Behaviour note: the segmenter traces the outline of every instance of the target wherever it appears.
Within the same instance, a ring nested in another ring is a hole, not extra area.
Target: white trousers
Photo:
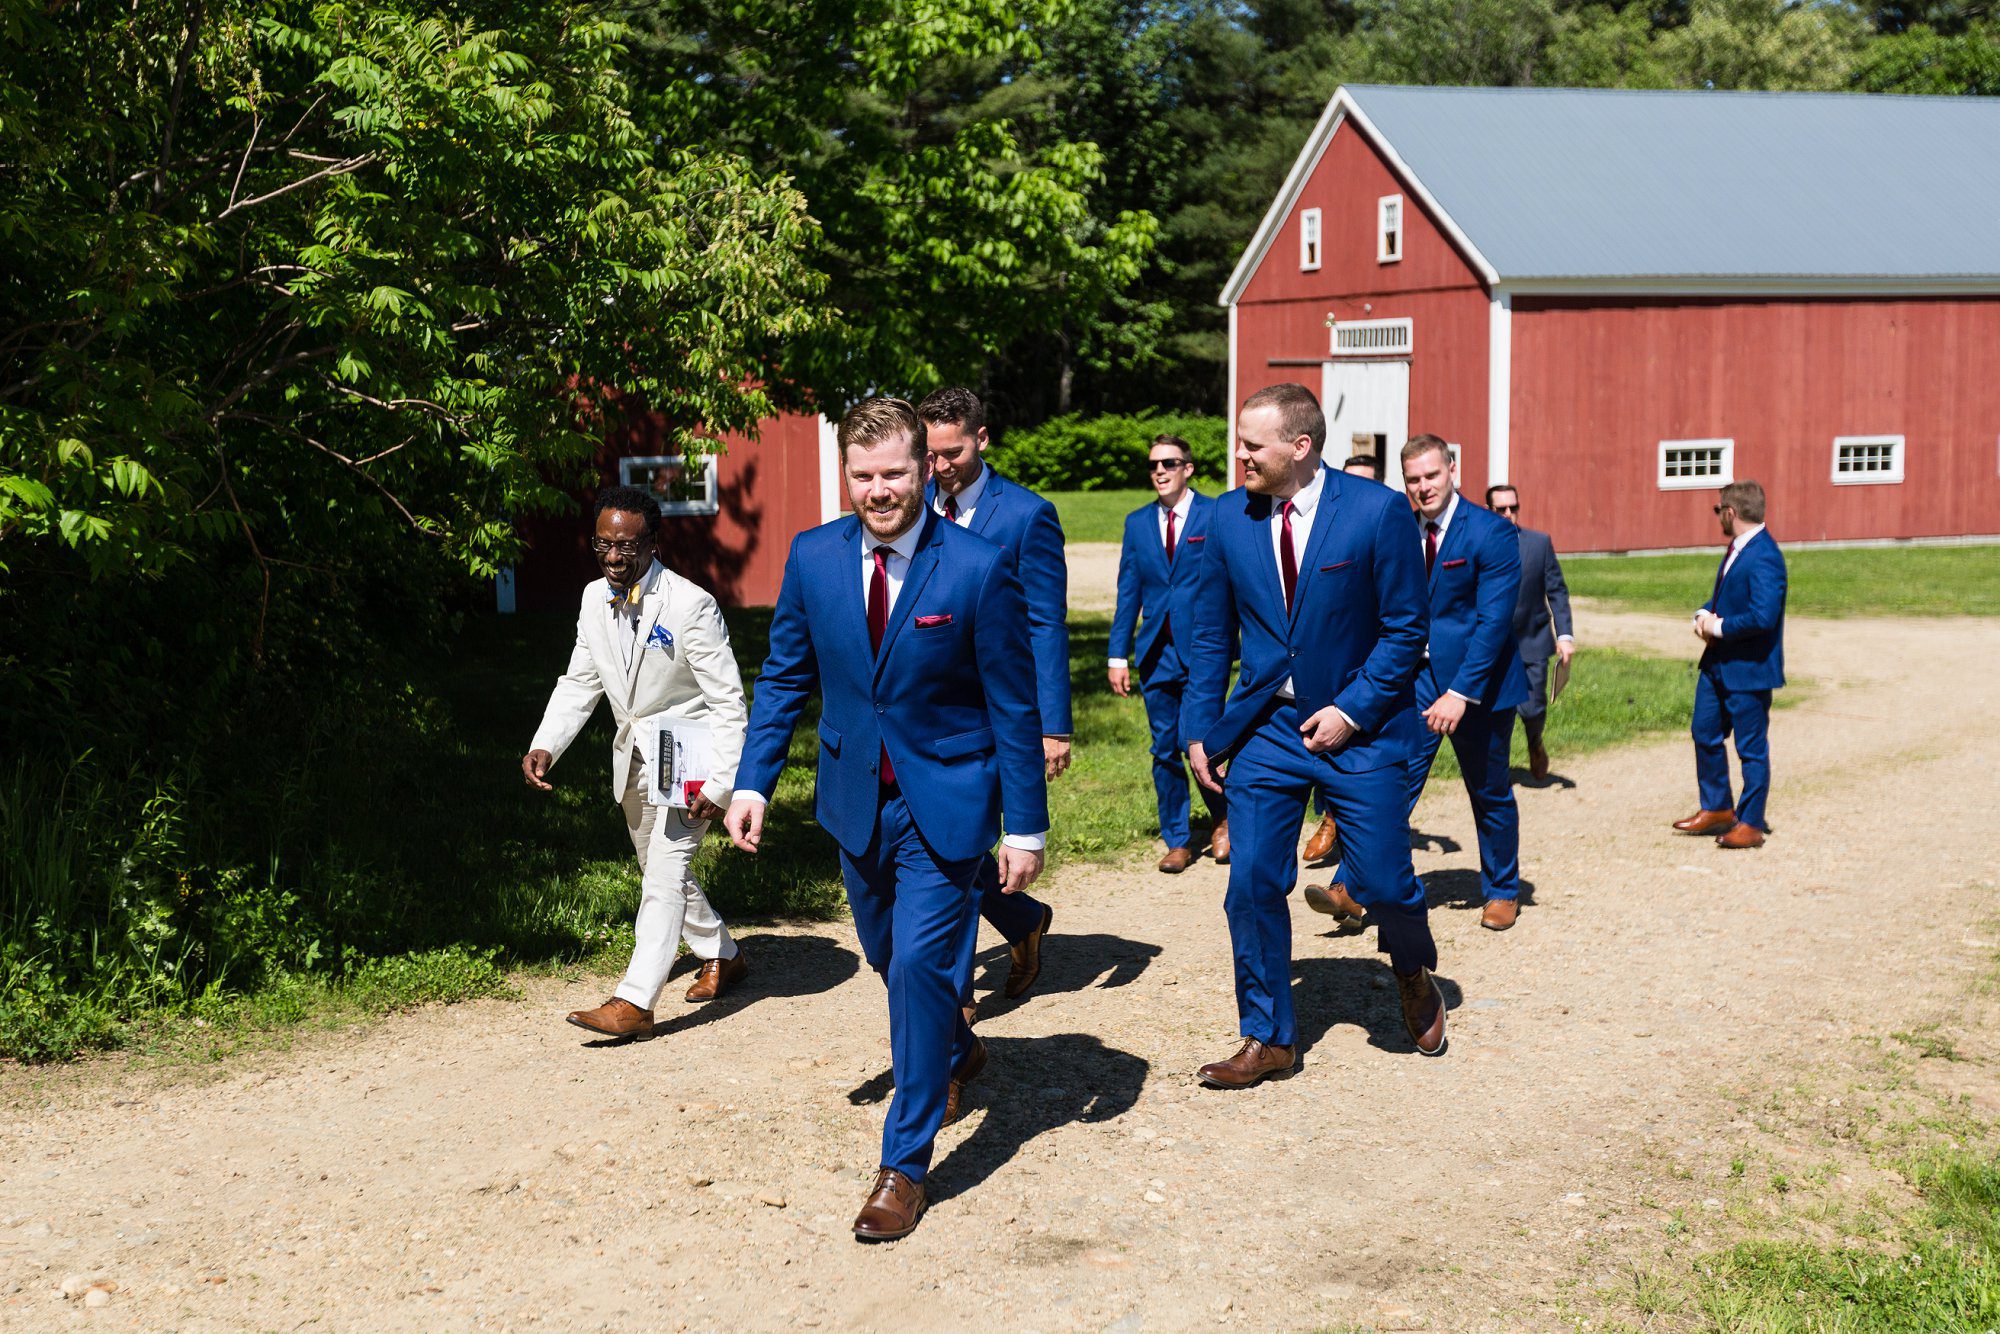
[[[738,949],[721,918],[687,870],[708,822],[688,820],[686,811],[646,803],[643,766],[635,761],[621,805],[642,873],[642,897],[635,924],[635,949],[626,973],[614,994],[642,1009],[651,1010],[676,957],[683,936],[693,954],[704,960],[734,957]]]

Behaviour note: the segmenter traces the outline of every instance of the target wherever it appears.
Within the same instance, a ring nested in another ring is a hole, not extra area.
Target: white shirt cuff
[[[1715,616],[1713,623],[1715,636],[1720,637],[1723,633],[1724,620],[1719,616]]]
[[[1344,711],[1335,706],[1331,706],[1334,710],[1347,725],[1351,729],[1357,732],[1361,730],[1355,720]]]
[[[768,805],[768,798],[763,794],[752,790],[742,789],[736,789],[733,795],[735,801],[744,801],[759,805]]]
[[[1573,635],[1566,634],[1557,635],[1557,642],[1562,642],[1575,643]]]
[[[1004,846],[1025,851],[1042,852],[1046,845],[1046,831],[1034,834],[1008,834],[1003,837],[1002,842]]]
[[[1448,689],[1445,693],[1454,697],[1464,702],[1469,705],[1477,704],[1477,701],[1453,689]]]
[[[1129,669],[1129,660],[1122,658],[1109,658],[1107,664],[1108,668],[1125,668]]]

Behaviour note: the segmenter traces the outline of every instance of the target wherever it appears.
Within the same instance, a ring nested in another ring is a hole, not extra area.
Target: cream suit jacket
[[[606,605],[608,584],[601,578],[590,583],[583,592],[575,643],[567,671],[557,682],[531,746],[559,759],[587,723],[601,696],[609,701],[616,727],[611,753],[611,786],[614,801],[622,800],[642,724],[654,719],[677,718],[702,721],[712,729],[712,773],[701,792],[725,809],[730,803],[747,724],[745,693],[719,606],[709,593],[655,561],[645,581],[630,669],[614,640]]]

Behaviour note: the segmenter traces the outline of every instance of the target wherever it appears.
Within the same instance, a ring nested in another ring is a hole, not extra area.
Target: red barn
[[[1496,480],[1519,485],[1530,516],[1568,551],[1605,551],[1713,545],[1712,490],[1737,477],[1762,481],[1786,541],[1911,539],[2000,534],[2000,99],[1806,94],[1350,86],[1335,93],[1220,298],[1230,313],[1230,408],[1263,385],[1297,379],[1321,393],[1329,419],[1328,457],[1397,449],[1410,433],[1433,432],[1460,446],[1462,488],[1476,496]]]

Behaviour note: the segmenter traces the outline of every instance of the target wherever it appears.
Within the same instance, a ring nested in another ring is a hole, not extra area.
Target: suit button
[[[877,710],[878,714],[885,713],[885,706],[877,705]]]

